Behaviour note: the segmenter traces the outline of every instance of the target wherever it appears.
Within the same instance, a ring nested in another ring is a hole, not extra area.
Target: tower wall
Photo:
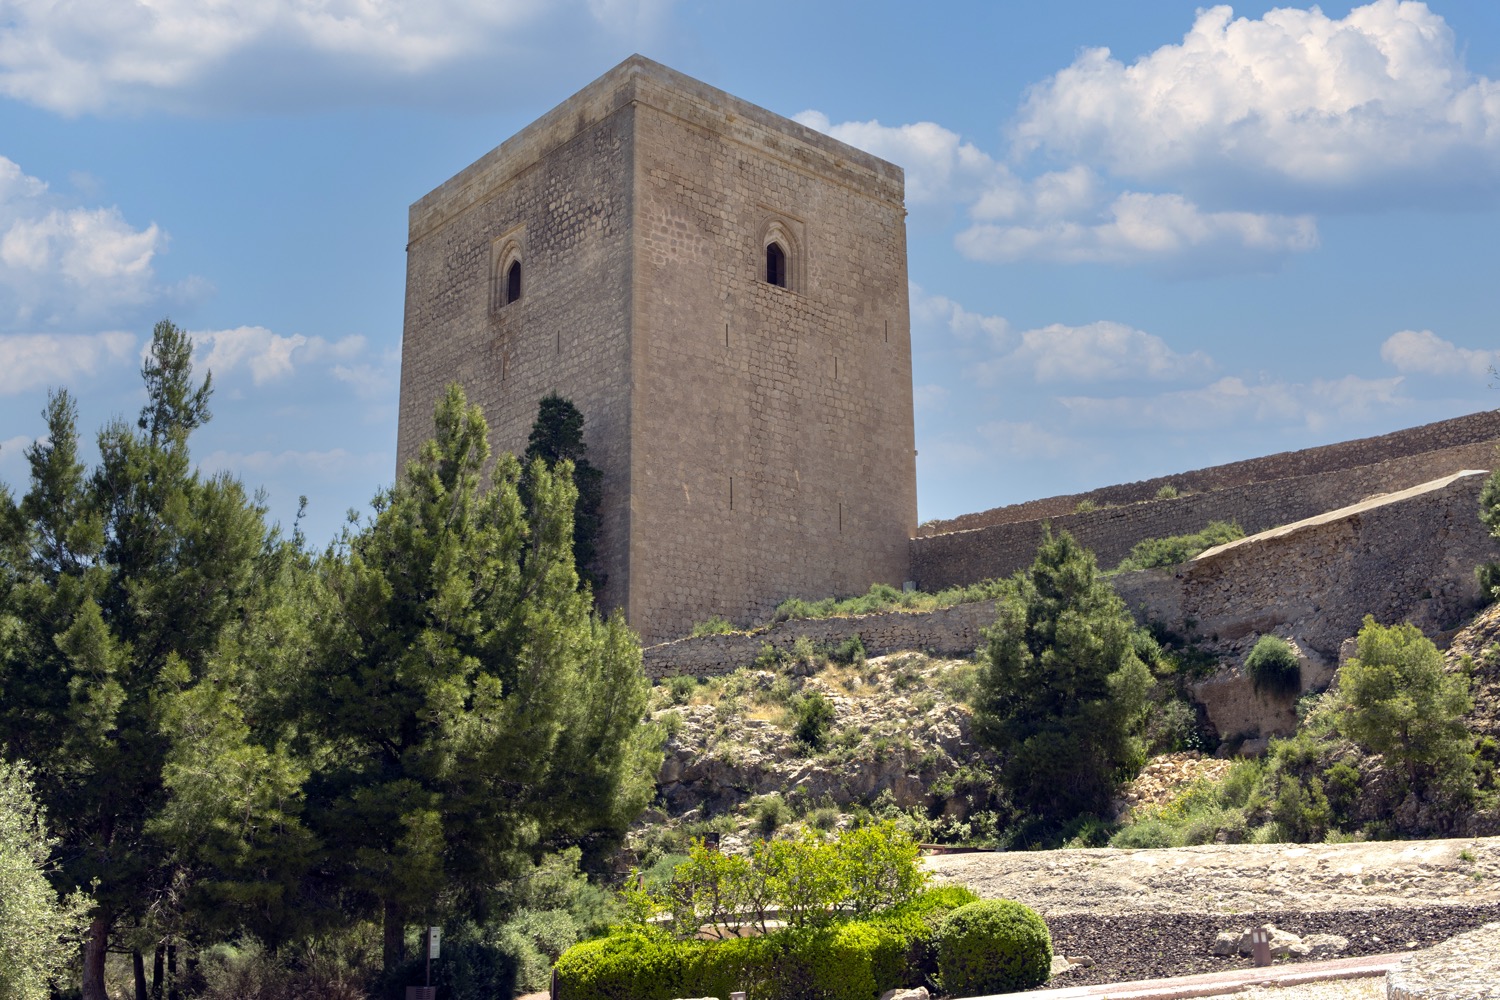
[[[404,462],[430,430],[433,403],[444,385],[457,378],[487,413],[495,448],[521,451],[541,397],[554,390],[583,412],[590,459],[603,470],[602,604],[621,607],[648,641],[684,634],[694,622],[718,613],[743,622],[762,616],[784,597],[851,593],[905,579],[916,510],[902,172],[897,167],[639,57],[632,57],[412,207],[399,451]],[[497,282],[511,254],[523,261],[520,300],[496,306]],[[786,247],[786,288],[766,281],[766,244]]]

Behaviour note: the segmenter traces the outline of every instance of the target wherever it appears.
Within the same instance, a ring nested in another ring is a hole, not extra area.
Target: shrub
[[[1297,693],[1301,687],[1301,672],[1298,657],[1288,642],[1275,636],[1267,635],[1261,637],[1245,660],[1244,668],[1256,691],[1284,697]]]
[[[712,635],[733,633],[735,629],[732,623],[724,617],[715,615],[704,621],[695,623],[692,629],[692,636],[697,637]]]
[[[813,692],[800,700],[794,710],[796,719],[794,727],[794,738],[813,749],[821,749],[826,741],[828,730],[834,718],[833,704],[820,692]]]
[[[727,996],[732,990],[746,990],[758,1000],[799,1000],[811,996],[836,1000],[869,1000],[884,990],[931,981],[938,930],[946,914],[976,900],[975,894],[956,886],[929,891],[865,920],[848,920],[824,926],[785,929],[760,937],[677,941],[659,930],[624,928],[608,937],[575,945],[556,962],[560,1000],[664,1000],[684,996]]]
[[[831,661],[839,664],[860,666],[865,663],[867,658],[867,653],[860,636],[856,633],[834,648],[830,656]]]
[[[1165,484],[1158,489],[1154,497],[1159,500],[1172,499],[1179,497],[1180,493],[1178,489],[1172,484]]]
[[[687,702],[699,684],[695,677],[684,675],[677,675],[670,678],[667,682],[673,704],[681,705]]]
[[[947,993],[961,996],[1026,990],[1046,982],[1050,975],[1052,951],[1049,931],[1039,915],[1028,907],[1008,900],[989,900],[968,904],[950,913],[942,925],[938,937],[938,967],[942,988]]]
[[[1116,567],[1117,571],[1139,570],[1177,565],[1190,559],[1209,548],[1244,537],[1244,532],[1237,523],[1214,521],[1199,532],[1169,537],[1144,539],[1133,546],[1129,555]]]
[[[755,829],[763,837],[770,837],[789,818],[790,810],[781,794],[773,792],[762,797],[753,804],[752,813],[755,818]]]

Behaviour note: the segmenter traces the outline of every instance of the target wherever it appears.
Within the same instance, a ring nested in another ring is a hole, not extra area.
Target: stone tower
[[[414,204],[410,212],[398,451],[403,465],[431,432],[434,403],[445,385],[457,379],[486,413],[494,448],[522,452],[541,397],[555,390],[583,412],[589,459],[603,471],[600,603],[620,607],[648,642],[685,634],[694,622],[718,613],[742,624],[765,614],[782,598],[863,592],[872,582],[902,583],[916,506],[903,172],[898,167],[636,55],[622,63]]]

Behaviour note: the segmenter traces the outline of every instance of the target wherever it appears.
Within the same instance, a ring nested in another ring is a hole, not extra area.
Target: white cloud
[[[62,386],[80,376],[93,375],[103,367],[131,358],[136,337],[126,332],[107,332],[91,335],[24,334],[0,335],[0,396],[17,394],[41,387]]]
[[[1022,179],[953,132],[931,122],[889,127],[874,121],[833,124],[821,112],[807,111],[797,119],[834,137],[898,163],[906,170],[908,200],[917,206],[947,203],[966,205],[974,223],[955,237],[958,250],[971,259],[1004,263],[1027,259],[1118,264],[1188,260],[1196,270],[1261,269],[1288,253],[1310,250],[1318,245],[1316,223],[1310,216],[1242,211],[1206,211],[1183,195],[1130,192],[1112,193],[1107,182],[1083,163]]]
[[[1117,176],[1189,184],[1215,176],[1257,176],[1312,189],[1421,177],[1434,186],[1472,180],[1489,186],[1500,157],[1500,83],[1468,72],[1447,22],[1421,2],[1378,0],[1335,20],[1318,9],[1273,9],[1260,19],[1234,18],[1230,6],[1202,9],[1181,44],[1164,46],[1126,66],[1104,49],[1085,50],[1071,65],[1032,90],[1015,128],[1018,145],[1103,165]]]
[[[0,287],[11,304],[0,317],[0,328],[52,326],[101,318],[124,306],[144,304],[160,291],[154,285],[153,257],[165,246],[166,236],[154,223],[140,230],[127,223],[117,208],[88,208],[58,204],[43,181],[25,174],[16,163],[0,155]]]
[[[1121,323],[1102,321],[1080,326],[1055,324],[1021,333],[1017,348],[1005,356],[977,365],[974,371],[981,384],[992,384],[1020,373],[1043,383],[1063,381],[1084,382],[1131,379],[1170,380],[1204,374],[1213,369],[1212,360],[1200,350],[1184,355],[1173,351],[1161,338]]]
[[[1040,259],[1062,262],[1132,263],[1151,260],[1168,261],[1186,258],[1197,268],[1210,264],[1205,255],[1215,258],[1213,265],[1250,259],[1273,260],[1287,253],[1310,250],[1318,244],[1316,224],[1311,217],[1242,212],[1207,212],[1180,195],[1127,192],[1117,196],[1105,211],[1094,218],[1053,218],[1020,225],[976,224],[958,235],[956,245],[966,257],[993,262]]]
[[[958,303],[941,295],[928,294],[917,284],[909,282],[909,300],[913,327],[920,328],[944,327],[961,342],[984,340],[997,349],[1003,348],[1011,341],[1009,323],[1002,317],[971,312]]]
[[[364,337],[351,335],[332,342],[319,337],[310,338],[300,334],[281,336],[261,326],[243,326],[234,329],[191,332],[195,350],[195,365],[206,368],[218,379],[242,369],[248,369],[254,384],[258,386],[290,376],[297,367],[326,361],[345,362],[356,358],[364,352],[366,345]],[[334,376],[342,378],[338,373],[345,365],[335,364]]]
[[[905,172],[907,200],[914,203],[964,202],[980,197],[987,189],[1011,187],[1016,182],[1007,168],[952,131],[932,122],[886,126],[877,121],[832,123],[826,114],[809,109],[793,117],[800,123],[901,166]]]
[[[1420,331],[1404,330],[1391,335],[1381,346],[1381,358],[1403,373],[1417,373],[1439,375],[1458,375],[1465,374],[1484,376],[1493,367],[1500,364],[1500,350],[1481,350],[1461,348],[1427,330]]]
[[[467,81],[471,86],[448,89],[449,102],[459,93],[492,96],[494,89],[473,84],[504,78],[511,83],[548,68],[558,39],[570,42],[568,50],[591,56],[605,43],[648,38],[667,5],[661,0],[575,0],[548,3],[541,0],[237,0],[231,3],[190,0],[7,0],[0,22],[0,94],[67,114],[156,107],[193,110],[348,102],[373,95],[410,101],[418,84],[443,78]]]
[[[1308,430],[1318,430],[1334,422],[1364,417],[1377,409],[1402,403],[1400,391],[1403,378],[1371,379],[1347,376],[1335,380],[1315,379],[1302,384],[1276,380],[1250,383],[1239,377],[1225,377],[1203,387],[1144,397],[1060,397],[1059,402],[1079,421],[1100,426],[1197,431],[1249,423],[1305,426]]]
[[[1054,458],[1078,451],[1079,444],[1065,436],[1046,429],[1032,422],[996,421],[983,424],[976,428],[978,434],[989,446],[988,452],[990,456],[1014,459],[1033,459]]]

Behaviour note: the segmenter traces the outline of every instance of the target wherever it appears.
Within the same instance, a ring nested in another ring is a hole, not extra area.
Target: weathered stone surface
[[[881,994],[880,1000],[929,1000],[930,994],[924,986],[908,989],[892,989]]]
[[[585,416],[589,458],[603,473],[601,602],[622,608],[648,641],[687,634],[693,622],[719,613],[742,623],[763,616],[788,595],[846,594],[905,580],[916,509],[903,171],[899,167],[647,60],[633,56],[411,206],[398,459],[408,461],[431,430],[434,400],[448,383],[458,380],[484,409],[495,448],[523,452],[539,399],[554,391],[572,400]],[[765,281],[766,246],[774,239],[788,252],[785,288]],[[502,271],[517,254],[522,264],[522,295],[513,302],[496,293]]]
[[[1387,974],[1387,995],[1390,1000],[1492,1000],[1496,995],[1496,984],[1500,982],[1500,923],[1492,923],[1405,958],[1399,967]]]

